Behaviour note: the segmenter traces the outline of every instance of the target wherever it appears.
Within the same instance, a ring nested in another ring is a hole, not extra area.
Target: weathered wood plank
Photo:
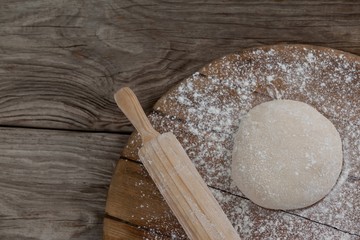
[[[126,85],[133,88],[148,113],[156,100],[173,85],[188,76],[212,59],[246,47],[283,42],[309,43],[331,47],[360,54],[360,5],[358,1],[240,1],[220,2],[215,0],[190,2],[186,1],[130,1],[99,0],[81,1],[60,0],[50,1],[42,0],[27,2],[16,0],[1,0],[0,21],[0,125],[25,126],[70,129],[85,129],[113,131],[129,131],[128,122],[118,110],[111,96],[120,87]]]
[[[0,239],[100,239],[102,235],[102,225],[107,191],[116,161],[119,155],[120,149],[125,145],[128,135],[93,133],[81,133],[69,131],[39,130],[12,128],[0,128],[0,230]]]

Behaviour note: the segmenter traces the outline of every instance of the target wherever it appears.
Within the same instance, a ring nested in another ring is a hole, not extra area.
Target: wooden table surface
[[[113,93],[122,86],[130,86],[136,93],[148,113],[157,99],[177,83],[213,59],[244,48],[283,42],[312,44],[335,48],[360,55],[360,3],[356,1],[221,1],[154,1],[100,0],[78,1],[62,0],[46,1],[0,0],[0,231],[0,239],[101,239],[107,191],[114,168],[121,151],[133,129],[114,104]]]

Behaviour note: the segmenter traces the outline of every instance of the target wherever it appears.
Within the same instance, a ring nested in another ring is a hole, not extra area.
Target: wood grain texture
[[[143,106],[148,113],[155,101],[177,82],[188,76],[211,60],[246,47],[285,42],[307,43],[331,47],[360,54],[360,5],[358,1],[236,1],[219,2],[214,0],[190,2],[186,1],[133,1],[97,0],[81,1],[59,0],[51,1],[41,0],[26,2],[18,0],[1,0],[0,29],[0,125],[43,127],[50,128],[107,131],[129,131],[129,123],[118,111],[112,98],[114,91],[123,86],[130,86],[140,98]]]
[[[107,191],[116,161],[119,155],[120,150],[124,145],[128,136],[116,134],[86,133],[80,133],[68,131],[38,130],[11,128],[0,128],[0,230],[0,239],[41,239],[45,240],[52,239],[100,239],[102,234],[104,210]]]
[[[192,2],[176,1],[91,0],[87,1],[53,0],[22,1],[18,0],[0,0],[0,126],[21,126],[89,131],[132,131],[129,123],[117,108],[112,97],[115,91],[124,85],[132,87],[146,111],[150,112],[152,106],[170,87],[188,76],[210,61],[228,53],[247,47],[284,42],[308,43],[332,47],[360,55],[360,4],[356,1],[233,1],[221,2],[213,0]],[[126,137],[118,135],[89,133],[88,135],[69,132],[0,128],[0,239],[99,239],[101,235],[101,226],[106,190],[115,162]],[[129,225],[130,233],[138,232]],[[113,231],[119,225],[113,224]]]

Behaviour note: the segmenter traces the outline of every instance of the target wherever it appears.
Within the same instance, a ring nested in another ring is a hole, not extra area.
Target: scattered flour
[[[316,49],[294,45],[281,48],[262,48],[224,57],[210,64],[177,86],[157,108],[150,118],[155,127],[163,132],[173,131],[180,141],[208,185],[214,187],[213,192],[235,226],[243,239],[325,239],[360,239],[360,78],[359,74],[360,64],[358,57],[345,55],[338,51],[330,50],[323,51]],[[314,107],[332,122],[340,133],[343,142],[344,160],[343,170],[335,187],[327,197],[309,208],[293,211],[271,211],[258,207],[243,197],[242,193],[233,185],[230,176],[231,156],[233,144],[233,137],[242,116],[259,103],[277,98],[290,99],[304,102]],[[183,239],[175,234],[173,239]]]

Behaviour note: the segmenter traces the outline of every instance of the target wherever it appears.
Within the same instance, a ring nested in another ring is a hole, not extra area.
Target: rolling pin
[[[139,157],[145,167],[169,206],[190,239],[195,240],[240,240],[239,236],[198,172],[183,148],[176,138],[171,132],[160,134],[153,128],[145,114],[137,98],[130,88],[125,87],[119,90],[114,97],[117,104],[122,111],[134,126],[141,136],[143,144],[139,151]]]

